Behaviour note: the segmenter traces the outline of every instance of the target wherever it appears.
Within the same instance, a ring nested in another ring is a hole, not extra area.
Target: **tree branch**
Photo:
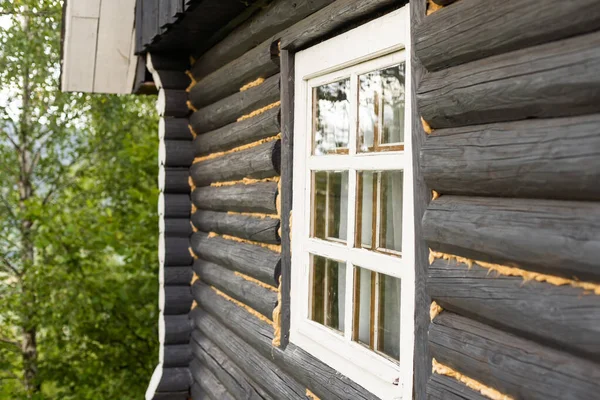
[[[3,343],[15,346],[16,347],[19,349],[20,349],[20,345],[18,342],[4,338],[0,337],[0,343]]]

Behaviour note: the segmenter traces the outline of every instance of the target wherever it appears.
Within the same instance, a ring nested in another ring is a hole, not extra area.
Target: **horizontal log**
[[[275,274],[280,261],[280,254],[268,249],[256,245],[237,242],[219,237],[208,237],[208,235],[202,232],[197,232],[192,236],[190,241],[192,249],[196,255],[204,260],[212,262],[243,273],[271,285],[275,284]]]
[[[441,6],[446,6],[453,3],[457,1],[458,0],[431,0],[435,3]]]
[[[187,118],[181,118],[167,117],[159,119],[159,139],[172,140],[192,140],[193,137],[189,128],[189,122]]]
[[[192,322],[187,315],[161,316],[159,320],[159,337],[161,338],[161,342],[166,345],[175,344],[184,344],[189,343],[192,327]]]
[[[159,166],[159,175],[158,182],[159,190],[166,193],[189,194],[191,190],[189,183],[189,168],[171,168],[163,166]]]
[[[298,21],[304,18],[332,2],[332,0],[301,0],[292,2],[284,1],[275,1],[241,25],[199,58],[192,67],[191,72],[195,79],[199,80],[226,64],[242,55]]]
[[[198,384],[211,400],[236,400],[227,390],[217,378],[205,365],[201,364],[198,359],[194,359],[190,365],[190,370],[196,384]]]
[[[579,200],[600,200],[600,146],[598,131],[600,124],[600,114],[568,118],[558,118],[489,124],[437,130],[429,136],[421,151],[421,165],[424,177],[429,187],[441,193],[450,194],[513,197],[528,197]]]
[[[555,2],[551,1],[536,3],[525,0],[514,0],[492,4],[484,0],[464,0],[450,7],[439,10],[426,18],[422,24],[416,26],[414,37],[415,52],[424,66],[431,70],[435,70],[507,52],[557,40],[597,30],[600,26],[600,14],[596,0],[575,0]],[[455,0],[434,0],[437,4],[446,5]]]
[[[279,107],[275,107],[252,118],[249,118],[239,122],[235,122],[213,131],[207,132],[197,136],[194,141],[195,156],[203,156],[212,153],[227,150],[273,136],[280,132],[279,117]]]
[[[221,212],[198,210],[192,216],[192,222],[197,229],[204,232],[213,232],[221,234],[225,234],[245,239],[264,243],[275,244],[280,244],[280,238],[278,234],[278,230],[280,223],[279,219],[267,217],[262,218],[238,214],[232,214]]]
[[[160,89],[166,89],[185,90],[190,84],[190,78],[186,75],[184,71],[177,71],[159,70],[152,74],[157,88]]]
[[[195,206],[199,209],[218,211],[228,211],[276,214],[277,182],[261,182],[252,184],[240,184],[218,187],[204,187],[196,188],[192,193],[192,200]]]
[[[229,329],[215,318],[204,310],[197,308],[191,312],[191,316],[196,327],[192,334],[192,343],[201,342],[202,338],[208,337],[231,359],[232,363],[240,368],[246,375],[251,377],[260,387],[275,399],[291,400],[304,398],[307,389],[295,380],[292,375],[287,373],[275,364],[270,356],[262,354],[255,348]],[[252,330],[247,334],[253,334]]]
[[[280,48],[288,50],[299,50],[316,41],[343,28],[348,26],[355,22],[362,20],[376,11],[397,3],[393,0],[362,0],[358,2],[355,0],[338,0],[303,19],[289,28],[276,35],[280,40]]]
[[[190,311],[193,300],[192,294],[189,286],[164,286],[164,298],[161,309],[165,315],[179,315],[186,314]],[[160,304],[162,299],[158,299]]]
[[[178,266],[187,266],[192,264],[193,259],[189,251],[189,238],[185,237],[165,237],[162,233],[159,236],[159,247],[158,251],[159,255],[159,261],[163,263],[165,267]]]
[[[271,319],[277,300],[277,294],[274,290],[270,290],[238,275],[234,272],[211,262],[199,259],[194,262],[193,269],[203,282],[214,287],[259,312],[266,317]]]
[[[163,349],[163,366],[167,368],[174,367],[187,367],[192,360],[192,354],[190,345],[188,344],[165,345]]]
[[[189,167],[192,163],[194,159],[194,150],[191,141],[173,140],[161,140],[159,143],[159,164],[168,167]]]
[[[146,60],[147,64],[151,64],[152,68],[156,70],[186,71],[190,67],[189,60],[187,56],[180,54],[166,54],[148,53]],[[172,3],[176,3],[176,1]]]
[[[158,215],[167,218],[186,218],[190,216],[191,210],[191,206],[190,195],[184,194],[160,193],[158,201]]]
[[[162,372],[162,376],[158,385],[156,392],[173,392],[184,391],[188,390],[192,382],[192,378],[189,370],[186,366],[185,368],[163,368]]]
[[[417,91],[420,113],[433,129],[532,118],[571,116],[600,112],[600,76],[597,72],[600,68],[600,32],[596,32],[487,58],[425,75]]]
[[[591,295],[583,290],[568,286],[556,286],[551,284],[533,281],[524,281],[522,277],[504,276],[475,265],[471,267],[454,261],[436,260],[429,268],[427,286],[430,296],[445,309],[485,322],[499,326],[525,337],[529,337],[565,351],[573,352],[582,356],[600,358],[600,296]]]
[[[292,343],[288,344],[285,351],[272,347],[273,329],[271,325],[246,311],[240,307],[220,296],[209,287],[197,281],[193,287],[194,297],[202,309],[195,309],[192,313],[192,317],[196,326],[202,330],[203,323],[211,318],[204,315],[203,311],[207,312],[234,333],[244,338],[248,345],[274,361],[276,365],[293,375],[298,382],[307,387],[320,398],[335,400],[358,399],[378,399],[355,382],[354,382],[312,356]],[[209,336],[219,345],[216,341],[219,335]],[[217,325],[211,321],[212,325]]]
[[[207,105],[231,95],[239,91],[242,86],[259,78],[265,79],[279,72],[279,63],[276,46],[274,47],[272,41],[268,40],[261,44],[215,71],[202,79],[193,86],[189,93],[189,99],[194,107],[199,108]]]
[[[185,117],[191,112],[187,105],[188,94],[185,90],[167,89],[161,89],[158,93],[157,105],[156,105],[158,113],[162,117],[179,117],[177,118]]]
[[[471,389],[454,378],[442,375],[433,374],[428,381],[426,391],[428,400],[487,400],[489,398]]]
[[[589,202],[572,202],[551,200],[486,198],[474,197],[442,196],[430,204],[423,217],[423,237],[433,250],[459,255],[464,257],[538,271],[553,275],[559,275],[578,280],[600,280],[600,269],[597,262],[600,257],[600,204]]]
[[[195,163],[190,168],[190,175],[193,181],[196,186],[207,186],[214,182],[232,181],[239,180],[243,178],[250,178],[259,179],[278,176],[280,172],[281,144],[280,140],[274,140],[248,149],[228,154],[218,157]]]
[[[152,396],[152,400],[188,400],[189,396],[189,392],[190,391],[187,390],[183,391],[175,392],[159,393],[155,393],[153,398]]]
[[[189,218],[160,218],[159,221],[159,232],[163,234],[168,237],[174,236],[179,237],[189,237],[193,233],[191,225]]]
[[[200,386],[199,384],[195,383],[194,383],[190,389],[191,399],[192,400],[211,400],[208,396]]]
[[[271,396],[253,381],[227,355],[206,336],[201,334],[197,329],[190,343],[194,356],[214,374],[227,390],[230,393],[237,399],[258,400],[273,400]],[[211,336],[215,333],[216,332],[211,332]]]
[[[164,269],[164,283],[166,286],[181,285],[190,285],[193,275],[193,269],[189,266],[177,267],[179,266],[170,266],[165,268]]]
[[[213,130],[234,122],[238,118],[244,115],[252,112],[279,100],[279,75],[274,75],[266,80],[260,85],[232,95],[200,109],[194,112],[190,117],[190,123],[195,133],[199,134]]]
[[[432,356],[441,363],[447,365],[463,374],[514,398],[525,399],[593,399],[600,389],[600,369],[596,364],[543,346],[458,315],[443,311],[432,323],[429,330],[429,340]]]

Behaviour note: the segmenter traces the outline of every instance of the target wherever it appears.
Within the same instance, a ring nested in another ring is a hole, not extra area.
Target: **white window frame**
[[[295,76],[293,198],[294,223],[292,227],[291,318],[290,341],[297,345],[382,399],[411,399],[412,393],[414,330],[414,294],[415,290],[413,173],[412,162],[410,28],[408,5],[380,18],[296,54],[295,59]],[[357,90],[357,73],[363,73],[395,65],[405,61],[405,109],[404,150],[391,152],[357,153],[356,129],[357,113],[355,109],[350,112],[350,138],[348,155],[312,155],[312,119],[310,103],[312,87],[348,77],[350,71],[352,94]],[[353,311],[352,304],[354,278],[353,269],[355,265],[401,279],[401,311],[400,364],[395,363],[351,339]],[[403,196],[402,253],[401,257],[379,253],[354,247],[355,229],[357,170],[382,170],[387,169],[403,169]],[[310,238],[311,220],[311,175],[312,170],[349,170],[348,230],[346,244]],[[347,260],[344,336],[308,318],[309,306],[310,253],[338,260]]]

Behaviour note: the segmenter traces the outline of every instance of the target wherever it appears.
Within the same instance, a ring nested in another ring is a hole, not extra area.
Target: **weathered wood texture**
[[[192,334],[193,340],[198,342],[204,337],[209,337],[246,375],[251,377],[260,387],[275,399],[293,400],[304,398],[306,389],[289,374],[276,365],[269,354],[261,353],[255,348],[229,329],[206,311],[201,308],[197,308],[190,313],[196,328]]]
[[[275,285],[274,278],[280,262],[280,254],[257,245],[243,243],[218,237],[208,237],[207,233],[198,232],[191,237],[190,241],[191,247],[197,256],[205,260],[210,261],[228,268],[237,271],[262,281],[270,285]]]
[[[213,232],[221,234],[225,234],[249,240],[271,244],[280,244],[280,239],[277,232],[280,223],[279,219],[267,217],[257,217],[246,215],[199,210],[192,215],[192,222],[197,229],[204,232]]]
[[[574,399],[582,400],[595,398],[600,389],[600,369],[597,364],[543,346],[458,315],[443,311],[431,324],[429,337],[432,354],[440,363],[445,364],[466,375],[498,390],[502,393],[521,399],[555,399],[559,400]]]
[[[166,218],[161,220],[161,223],[159,228],[160,232],[165,234],[165,236],[188,237],[193,233],[189,218]]]
[[[229,269],[220,266],[211,262],[199,259],[194,262],[193,269],[202,281],[220,290],[235,299],[249,306],[262,314],[267,318],[272,319],[272,313],[277,301],[277,293],[273,290],[268,289],[237,274]]]
[[[471,389],[454,378],[442,375],[432,374],[427,384],[426,392],[428,400],[487,400],[489,398]]]
[[[444,308],[460,314],[469,316],[480,321],[503,327],[524,337],[532,338],[562,350],[576,353],[582,356],[600,358],[600,297],[568,285],[560,286],[534,281],[524,281],[522,277],[505,276],[476,265],[471,267],[454,261],[436,260],[429,268],[428,290],[432,298]]]
[[[431,0],[435,3],[442,6],[446,6],[455,2],[459,0]]]
[[[194,359],[190,364],[190,371],[194,380],[208,396],[212,400],[236,400],[227,390],[211,371],[197,359]]]
[[[159,170],[159,190],[160,190],[166,193],[185,194],[189,194],[191,190],[189,183],[189,168],[168,168],[160,165]]]
[[[427,336],[430,322],[429,309],[431,300],[426,290],[427,275],[429,266],[428,257],[429,253],[428,246],[424,239],[422,218],[431,198],[429,189],[425,181],[421,164],[419,160],[419,154],[425,142],[426,136],[420,118],[420,110],[417,101],[416,91],[426,71],[414,53],[414,47],[411,46],[412,79],[411,94],[411,138],[413,177],[414,215],[415,293],[414,334],[413,389],[414,399],[423,400],[427,398],[426,389],[428,380],[431,373],[431,358]],[[411,41],[414,41],[414,28],[421,23],[425,17],[427,4],[426,0],[410,1]]]
[[[153,398],[151,399],[154,400],[188,400],[189,396],[189,390],[185,390],[185,391],[174,392],[162,393],[155,393]]]
[[[165,266],[184,266],[191,265],[193,260],[189,252],[189,239],[186,237],[164,237],[164,243],[165,247],[164,262]]]
[[[600,200],[600,145],[598,130],[600,114],[586,116],[522,121],[436,130],[429,137],[422,150],[420,159],[426,181],[432,189],[444,194],[515,197],[528,197],[580,200]]]
[[[194,107],[199,108],[231,95],[239,91],[242,86],[259,78],[265,79],[276,74],[279,70],[279,63],[276,45],[268,40],[236,59],[218,69],[195,84],[189,92],[189,98]]]
[[[276,0],[255,16],[241,25],[225,38],[200,57],[192,67],[191,71],[195,79],[199,80],[214,71],[264,42],[271,39],[274,35],[332,2],[332,0],[304,0],[291,2],[284,0]]]
[[[208,396],[200,386],[199,384],[195,383],[193,383],[190,389],[191,400],[211,400]]]
[[[191,141],[175,140],[165,140],[160,142],[159,152],[161,165],[165,165],[167,167],[189,167],[192,163],[194,159],[194,150]]]
[[[186,343],[187,344],[165,345],[163,349],[163,367],[169,368],[170,367],[187,367],[192,359],[192,354],[190,345]]]
[[[192,193],[192,200],[195,206],[200,209],[219,211],[227,211],[274,214],[277,212],[276,208],[277,182],[260,182],[252,184],[240,184],[218,187],[204,187],[196,188]]]
[[[176,267],[178,266],[171,266],[164,268],[164,285],[189,285],[191,281],[193,276],[193,272],[191,266]]]
[[[158,386],[156,392],[170,392],[187,391],[191,385],[192,379],[189,369],[186,367],[184,368],[164,368],[162,372],[162,377]]]
[[[272,400],[273,398],[245,374],[223,351],[206,337],[196,330],[193,339],[190,344],[194,356],[214,374],[227,390],[230,393],[237,399],[260,400]]]
[[[164,315],[178,315],[187,314],[190,310],[193,299],[189,286],[164,286],[164,307],[163,311]]]
[[[431,203],[423,219],[423,235],[433,250],[459,255],[477,260],[493,262],[583,280],[600,280],[600,269],[597,264],[600,256],[600,204],[592,202],[573,202],[549,200],[443,196]]]
[[[422,117],[434,128],[441,128],[531,118],[570,116],[600,112],[600,59],[600,31],[491,57],[426,75],[418,89],[418,100]]]
[[[193,143],[196,156],[203,156],[211,153],[223,151],[276,135],[279,131],[279,107],[275,107],[258,115],[239,122],[235,122],[213,131],[207,132],[197,136]]]
[[[194,131],[199,134],[213,130],[234,122],[238,118],[279,100],[279,74],[266,79],[262,84],[242,92],[239,92],[200,109],[194,112],[190,118],[190,123]]]
[[[214,182],[235,181],[244,178],[249,178],[260,179],[272,177],[279,175],[280,169],[280,164],[281,144],[279,140],[274,140],[248,149],[228,154],[218,157],[194,163],[190,169],[190,174],[196,186],[207,186]]]
[[[186,116],[191,112],[187,105],[188,94],[185,90],[165,89],[161,89],[159,92],[157,104],[157,109],[161,117],[176,117],[180,118]]]
[[[185,344],[189,343],[193,324],[188,315],[176,315],[174,316],[163,316],[164,320],[162,327],[159,328],[159,331],[164,329],[164,338],[163,340],[165,345],[174,344]]]
[[[272,326],[222,297],[209,287],[198,281],[192,287],[195,298],[199,305],[237,335],[241,336],[253,348],[273,360],[275,364],[294,376],[296,380],[307,387],[320,398],[336,400],[357,399],[378,399],[354,382],[291,343],[287,347],[285,351],[272,347],[273,331]],[[196,314],[195,309],[192,313],[196,326],[199,326],[199,319],[204,319],[200,311]]]
[[[191,210],[190,196],[186,194],[160,193],[158,204],[158,215],[167,218],[185,218],[189,217]]]
[[[295,24],[289,28],[274,36],[280,40],[280,48],[290,50],[299,50],[334,32],[335,32],[352,23],[358,21],[379,10],[399,2],[392,0],[362,0],[358,2],[355,0],[338,0],[334,2]]]
[[[557,40],[600,29],[600,10],[596,0],[581,0],[559,1],[546,0],[535,2],[524,0],[516,0],[497,2],[491,2],[484,0],[461,0],[451,7],[436,11],[416,27],[414,37],[416,54],[424,65],[431,71],[507,52]],[[452,2],[447,0],[433,0],[439,4]]]
[[[186,118],[178,118],[168,117],[166,118],[162,118],[159,122],[159,138],[167,140],[192,140],[193,137],[190,131],[188,119]]]

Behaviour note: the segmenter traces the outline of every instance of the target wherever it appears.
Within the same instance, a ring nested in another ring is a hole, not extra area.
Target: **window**
[[[291,341],[298,345],[380,397],[386,399],[410,398],[412,394],[412,374],[414,295],[414,268],[413,195],[410,123],[410,64],[408,6],[383,17],[296,54],[295,101],[293,223],[292,236]]]

